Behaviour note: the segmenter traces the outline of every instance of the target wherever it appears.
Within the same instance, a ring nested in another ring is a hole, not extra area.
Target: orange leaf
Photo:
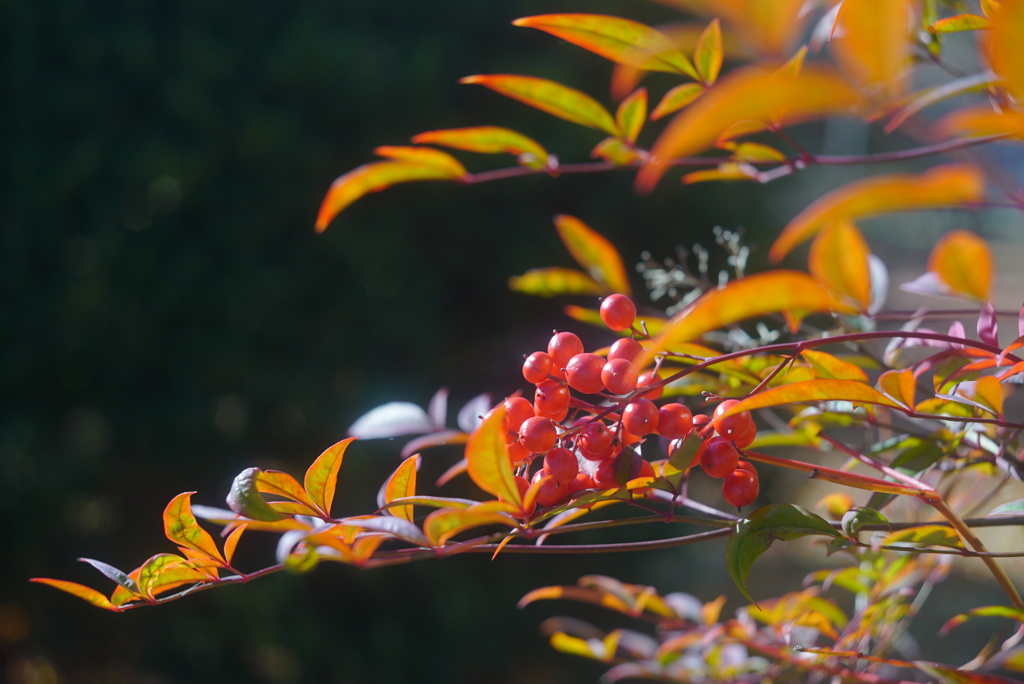
[[[631,290],[622,260],[618,252],[610,242],[579,219],[569,215],[559,215],[554,218],[555,226],[562,241],[573,257],[596,281],[604,285],[611,293],[631,294]]]
[[[769,259],[778,262],[797,245],[808,239],[827,222],[843,219],[855,219],[889,212],[939,208],[962,205],[980,200],[984,194],[984,176],[977,167],[966,165],[947,165],[930,169],[917,176],[905,174],[883,175],[851,182],[821,197],[805,209],[786,226],[769,251]]]
[[[812,379],[779,386],[757,393],[739,401],[714,418],[709,424],[715,424],[724,417],[745,411],[787,404],[832,401],[846,401],[858,404],[873,404],[900,409],[900,405],[865,383],[854,380],[826,379]]]
[[[51,586],[80,598],[88,602],[97,607],[107,610],[118,612],[119,608],[112,603],[107,597],[98,591],[90,587],[78,583],[62,580],[47,578],[33,578],[29,581]]]
[[[698,78],[693,66],[671,38],[644,24],[630,20],[612,16],[593,14],[548,14],[521,18],[512,22],[515,26],[536,28],[588,50],[619,64],[649,71],[657,71],[682,74]]]
[[[983,16],[965,13],[941,19],[929,26],[927,29],[933,33],[945,33],[985,29],[990,29],[993,23],[988,18]]]
[[[907,71],[913,47],[910,33],[913,23],[913,8],[909,0],[890,0],[880,3],[875,0],[844,0],[837,15],[830,46],[833,56],[842,69],[854,79],[886,100],[892,101],[900,97],[906,89]]]
[[[294,477],[286,473],[272,470],[267,470],[256,473],[256,487],[258,492],[284,497],[291,501],[268,503],[277,510],[285,510],[291,513],[318,515],[317,507],[303,488]],[[278,503],[286,505],[279,507],[274,506]]]
[[[584,273],[575,269],[553,267],[533,269],[521,275],[511,277],[508,282],[510,289],[526,294],[545,297],[575,294],[584,294],[595,295],[610,294],[607,288]]]
[[[670,89],[651,113],[650,118],[653,121],[682,109],[694,101],[705,92],[705,87],[699,83],[685,83]]]
[[[810,349],[801,351],[801,355],[813,368],[817,379],[831,379],[854,380],[862,382],[867,382],[867,376],[860,367],[825,352]]]
[[[601,159],[618,166],[634,166],[644,161],[646,156],[619,137],[608,137],[597,144],[591,152],[591,157]]]
[[[987,301],[990,297],[994,266],[991,252],[986,242],[967,230],[957,230],[944,235],[935,245],[929,257],[928,270],[936,273],[941,281],[954,293],[982,301]]]
[[[980,105],[956,110],[943,117],[934,125],[933,130],[937,137],[1006,135],[1017,139],[1024,139],[1024,112],[1013,110],[994,111],[990,106]]]
[[[165,534],[169,540],[183,547],[197,551],[202,555],[223,563],[224,560],[211,535],[199,525],[191,510],[190,499],[193,492],[185,492],[174,497],[165,508],[163,515]]]
[[[646,88],[640,88],[621,102],[616,111],[616,123],[621,133],[622,139],[631,145],[635,143],[647,117],[647,108],[648,104],[647,92]]]
[[[995,415],[999,417],[1003,416],[1004,389],[1002,383],[996,377],[988,376],[984,376],[975,381],[973,387],[973,391],[970,395],[963,394],[986,408]]]
[[[887,395],[906,406],[911,407],[915,405],[916,380],[912,369],[908,368],[900,371],[892,370],[887,371],[878,378],[878,386]]]
[[[618,129],[610,113],[598,102],[586,94],[553,81],[536,77],[506,74],[492,74],[490,75],[475,75],[462,78],[460,82],[466,84],[479,84],[506,96],[538,109],[571,122],[605,131],[611,135],[618,135]]]
[[[743,141],[739,142],[727,140],[717,143],[718,147],[730,151],[734,161],[752,163],[775,162],[784,162],[786,158],[784,154],[776,148],[760,143]]]
[[[794,329],[804,315],[811,312],[831,312],[854,313],[853,309],[831,295],[808,275],[797,271],[775,270],[732,281],[720,289],[707,292],[667,322],[637,361],[638,368],[645,366],[657,351],[674,349],[677,345],[695,340],[706,333],[755,316],[783,312]]]
[[[518,507],[521,503],[521,496],[512,471],[510,458],[506,444],[507,432],[504,426],[505,409],[500,404],[486,416],[468,441],[465,451],[469,477],[484,491]]]
[[[816,280],[841,299],[848,300],[856,304],[861,312],[866,312],[870,304],[871,292],[871,282],[869,264],[869,248],[861,233],[850,220],[840,220],[829,224],[816,235],[810,249],[809,262],[809,270]]]
[[[337,178],[330,187],[321,204],[316,221],[316,232],[323,232],[334,218],[343,210],[358,199],[367,194],[385,189],[399,183],[423,180],[456,180],[461,176],[453,175],[448,169],[411,163],[390,161],[379,161],[363,165]]]
[[[1002,80],[1002,85],[1019,105],[1024,104],[1024,27],[1024,0],[1004,0],[991,12],[992,28],[988,32],[983,51],[992,69]]]
[[[404,460],[388,480],[385,486],[383,499],[386,506],[398,498],[415,496],[416,486],[416,475],[420,460],[419,454]],[[410,505],[392,507],[387,510],[394,515],[412,522],[414,515],[414,507]]]
[[[237,546],[243,534],[247,528],[247,524],[244,523],[237,526],[228,536],[224,542],[224,549],[223,554],[227,564],[230,566]]]
[[[698,153],[712,146],[726,128],[741,121],[752,120],[777,123],[784,126],[833,114],[847,115],[860,103],[860,96],[833,71],[820,68],[806,68],[796,75],[775,72],[762,66],[752,66],[732,72],[676,117],[666,128],[652,149],[652,160],[638,173],[637,186],[644,191],[651,190],[673,159]]]
[[[469,529],[497,524],[512,527],[517,527],[517,523],[511,514],[512,508],[507,503],[493,501],[481,503],[466,509],[441,509],[430,514],[424,521],[424,531],[431,544],[435,546],[441,546],[454,536]]]
[[[349,445],[356,438],[347,438],[330,447],[321,454],[306,471],[304,479],[304,488],[311,502],[328,517],[335,494],[338,473],[346,450]]]
[[[744,162],[726,162],[713,169],[705,169],[684,174],[682,178],[682,183],[688,185],[701,182],[718,181],[726,182],[731,181],[756,181],[758,174],[757,169]]]
[[[528,155],[542,163],[546,163],[549,154],[539,143],[520,133],[506,128],[494,126],[473,127],[428,131],[417,135],[412,138],[413,143],[440,145],[466,151],[481,153],[507,153],[519,156]]]
[[[708,85],[713,84],[717,79],[723,60],[723,52],[721,28],[719,19],[715,18],[709,24],[698,40],[693,61],[702,82]]]
[[[464,166],[450,154],[442,151],[426,147],[404,146],[380,146],[374,149],[375,154],[395,161],[437,168],[445,172],[447,176],[455,178],[462,177],[468,174]]]

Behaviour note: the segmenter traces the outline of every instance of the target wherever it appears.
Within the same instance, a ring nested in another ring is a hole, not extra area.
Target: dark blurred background
[[[514,602],[530,589],[596,572],[713,597],[729,588],[719,572],[720,547],[624,557],[457,559],[370,572],[330,565],[302,578],[283,575],[117,616],[26,580],[33,576],[60,577],[108,589],[107,580],[75,558],[93,556],[128,570],[172,545],[163,539],[159,513],[178,491],[199,490],[194,502],[219,506],[234,475],[250,464],[300,473],[362,413],[389,399],[425,403],[439,386],[451,388],[453,408],[483,390],[502,396],[520,387],[519,360],[565,323],[559,302],[530,299],[507,291],[506,277],[540,265],[571,265],[550,224],[557,212],[577,215],[613,239],[629,262],[645,248],[663,257],[677,244],[708,243],[714,223],[755,231],[770,216],[761,200],[786,186],[672,186],[645,200],[632,194],[630,174],[525,179],[474,187],[427,183],[404,186],[360,200],[322,236],[311,230],[318,205],[332,178],[371,159],[374,145],[401,144],[422,130],[490,123],[518,128],[567,160],[583,160],[600,136],[480,89],[456,84],[463,74],[513,71],[555,78],[607,100],[610,63],[508,22],[519,16],[554,11],[602,11],[657,22],[673,16],[652,2],[446,0],[442,3],[309,0],[301,3],[109,2],[0,0],[0,52],[4,94],[0,199],[0,514],[5,532],[0,593],[0,678],[18,684],[117,682],[593,682],[603,668],[551,652],[536,626],[558,609],[540,604],[518,612]],[[379,484],[397,463],[398,444],[366,442],[350,449],[342,473],[336,512],[368,513]],[[472,171],[508,164],[511,160],[460,154]],[[273,557],[251,534],[253,568]],[[446,468],[454,453],[426,454]]]

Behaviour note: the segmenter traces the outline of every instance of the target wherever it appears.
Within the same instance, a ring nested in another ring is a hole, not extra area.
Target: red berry
[[[630,338],[621,338],[612,344],[609,350],[608,357],[609,361],[620,358],[632,361],[643,349],[640,343],[634,339]]]
[[[535,502],[542,507],[548,507],[556,505],[565,500],[569,494],[569,488],[567,483],[561,483],[543,470],[539,470],[532,479],[531,484],[537,488]]]
[[[631,361],[621,358],[609,360],[603,366],[601,372],[601,378],[608,391],[616,395],[623,395],[631,393],[637,386],[638,374]]]
[[[598,489],[606,489],[619,488],[620,485],[615,475],[615,459],[608,459],[598,464],[591,477],[594,487]]]
[[[564,418],[567,413],[570,401],[570,393],[568,388],[555,380],[546,380],[538,385],[535,391],[534,409],[537,414],[557,420]]]
[[[632,326],[636,315],[636,306],[628,296],[621,294],[612,294],[602,301],[599,312],[602,320],[609,329],[616,332],[628,329]]]
[[[566,485],[570,494],[581,491],[593,488],[592,478],[590,474],[580,471],[574,480]]]
[[[554,364],[550,356],[546,352],[538,351],[529,355],[524,362],[522,372],[525,379],[529,382],[536,385],[546,380],[553,370]]]
[[[741,508],[754,502],[759,492],[759,484],[756,474],[749,470],[737,468],[724,478],[722,488],[723,499],[728,503],[737,508]]]
[[[550,419],[543,416],[535,416],[525,420],[520,428],[520,442],[532,453],[544,453],[553,447],[557,439],[557,430],[554,423]]]
[[[702,467],[709,476],[716,478],[723,478],[736,469],[739,457],[738,452],[731,442],[721,437],[712,437],[702,445],[700,453],[700,462]]]
[[[521,396],[508,397],[504,402],[506,414],[506,428],[512,432],[517,432],[524,421],[529,418],[535,415],[532,403],[527,399]]]
[[[555,370],[565,368],[572,357],[585,351],[582,343],[579,337],[573,333],[569,332],[555,333],[548,343],[547,352],[553,361]]]
[[[514,465],[527,461],[531,457],[532,453],[526,446],[519,442],[513,442],[507,445],[510,462]]]
[[[605,364],[605,358],[592,353],[580,353],[571,358],[565,368],[566,379],[570,387],[584,394],[594,394],[606,391],[605,384],[602,379],[602,370]]]
[[[638,388],[643,388],[655,384],[661,380],[653,370],[649,370],[639,375],[637,384]],[[662,397],[663,391],[661,386],[644,394],[644,398],[654,401]]]
[[[756,434],[756,427],[748,410],[719,419],[716,423],[716,432],[725,437],[735,440],[740,435],[750,439],[743,446],[748,446]],[[717,418],[733,406],[740,402],[730,399],[721,402],[715,409],[713,413],[713,418]]]
[[[575,479],[579,472],[579,463],[575,454],[567,448],[559,447],[549,450],[543,460],[543,470],[560,484],[566,484]]]
[[[577,441],[577,445],[581,448],[595,454],[605,451],[611,447],[613,439],[613,435],[602,421],[593,421],[581,428]],[[600,459],[590,459],[593,460],[602,460]]]
[[[658,427],[659,411],[657,406],[651,401],[645,398],[641,398],[628,403],[622,414],[622,427],[635,435],[642,436],[657,431]]]
[[[662,406],[659,410],[658,433],[669,439],[675,439],[684,437],[691,431],[693,423],[693,417],[690,411],[685,405],[677,403],[670,403]]]

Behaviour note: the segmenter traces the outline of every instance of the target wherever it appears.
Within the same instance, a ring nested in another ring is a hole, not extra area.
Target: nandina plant
[[[298,480],[286,473],[250,467],[236,477],[224,509],[193,505],[191,491],[174,497],[164,512],[165,533],[179,550],[154,556],[130,572],[84,558],[116,584],[111,595],[64,579],[35,579],[114,612],[155,605],[282,570],[305,571],[326,560],[369,568],[467,553],[601,553],[666,548],[728,537],[724,566],[749,604],[725,614],[724,597],[704,599],[587,575],[574,586],[537,588],[521,604],[552,598],[594,603],[654,629],[602,629],[573,618],[552,618],[543,625],[556,649],[608,663],[608,678],[643,677],[685,681],[1001,682],[1024,669],[1024,603],[1005,565],[1024,550],[987,548],[978,528],[1022,525],[1024,417],[1016,387],[1024,378],[1024,312],[996,310],[993,301],[994,266],[989,244],[966,229],[949,232],[934,245],[920,277],[900,287],[921,296],[960,299],[959,310],[886,310],[887,272],[856,224],[875,215],[928,209],[984,212],[998,206],[1024,212],[1024,191],[1010,173],[975,150],[998,141],[1017,146],[1024,137],[1024,0],[982,0],[980,4],[926,0],[747,0],[664,0],[700,19],[659,29],[605,14],[552,14],[520,18],[515,25],[540,30],[613,62],[614,111],[578,89],[534,76],[491,73],[463,79],[597,133],[592,161],[566,162],[523,133],[492,125],[427,131],[407,145],[377,147],[381,158],[338,177],[323,201],[315,227],[322,232],[351,203],[369,193],[410,181],[490,182],[517,176],[633,170],[639,193],[653,192],[678,166],[684,182],[770,182],[821,165],[860,165],[881,170],[822,195],[780,230],[767,254],[778,263],[809,242],[806,265],[747,274],[748,248],[737,231],[717,230],[716,242],[730,267],[713,273],[706,248],[692,246],[693,261],[643,259],[636,288],[617,249],[579,217],[555,216],[557,233],[581,269],[539,267],[509,280],[515,290],[541,296],[586,295],[595,306],[567,306],[567,326],[506,363],[522,367],[523,386],[499,389],[501,402],[478,397],[460,411],[457,428],[445,422],[446,392],[439,392],[428,411],[397,401],[369,411]],[[901,637],[934,586],[948,575],[950,557],[969,558],[983,567],[1006,601],[947,616],[944,633],[977,616],[1000,616],[1012,627],[965,664],[923,659]],[[341,462],[355,439],[415,435],[401,450],[402,462],[381,484],[375,511],[335,513],[332,506]],[[752,596],[746,582],[753,566],[772,543],[811,536],[844,563],[811,574],[782,597]],[[797,142],[793,125],[852,116],[911,142],[894,152],[826,156]],[[796,500],[761,493],[760,478],[771,471],[797,471],[834,488],[813,511]],[[276,562],[254,570],[235,567],[234,550],[251,531],[278,535]],[[417,481],[421,451],[448,445],[461,455],[437,483]],[[648,525],[648,541],[573,544],[575,532]],[[516,166],[474,173],[444,149],[516,156]],[[952,35],[972,41],[977,63],[951,64],[944,48]],[[651,71],[675,79],[649,111],[647,88],[639,85]],[[477,498],[445,496],[447,482],[467,476],[480,490]],[[607,345],[587,350],[573,327],[599,325]],[[885,172],[885,164],[915,159],[934,164],[916,174]],[[721,496],[691,496],[690,484],[702,478],[720,482]],[[927,65],[945,78],[917,90],[917,74]],[[198,522],[200,518],[222,529],[220,543]],[[937,119],[929,113],[941,102],[949,111]]]

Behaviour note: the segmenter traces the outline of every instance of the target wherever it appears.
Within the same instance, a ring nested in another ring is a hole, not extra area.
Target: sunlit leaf
[[[631,289],[621,257],[613,244],[578,218],[565,214],[554,217],[554,222],[560,238],[572,256],[590,276],[607,287],[610,292],[631,295]]]
[[[851,221],[842,219],[825,225],[814,238],[810,248],[808,268],[814,278],[839,298],[855,303],[861,312],[866,312],[871,302],[871,276],[869,262],[869,248],[861,233]]]
[[[964,31],[987,29],[991,28],[992,22],[986,17],[978,15],[965,13],[943,18],[935,22],[928,27],[929,31],[936,33],[948,33]]]
[[[695,50],[693,62],[701,81],[709,86],[717,80],[723,60],[723,52],[721,28],[719,19],[715,18],[709,24],[698,40]]]
[[[258,492],[284,497],[302,506],[305,514],[313,515],[317,514],[316,506],[306,493],[304,489],[293,476],[283,472],[274,470],[263,470],[256,475],[256,484]]]
[[[966,165],[948,165],[930,169],[919,175],[897,174],[877,176],[851,182],[823,196],[810,205],[788,224],[772,246],[768,256],[773,261],[779,261],[796,246],[811,237],[825,224],[839,220],[850,220],[892,212],[953,207],[980,201],[984,195],[984,175],[977,167]]]
[[[723,417],[744,411],[794,403],[833,401],[847,401],[859,404],[872,404],[897,408],[902,408],[897,403],[863,382],[854,380],[824,379],[816,379],[796,382],[775,387],[759,392],[741,400],[724,411],[711,422],[714,424]]]
[[[599,103],[588,95],[553,81],[536,77],[507,74],[465,76],[460,82],[466,84],[477,84],[550,114],[574,123],[604,131],[611,135],[618,135],[618,129],[611,114]]]
[[[339,442],[325,450],[306,471],[304,479],[304,488],[310,499],[328,518],[334,498],[338,474],[346,449],[355,438],[351,437]]]
[[[729,140],[718,143],[718,147],[730,151],[734,160],[752,163],[777,162],[783,162],[786,158],[784,154],[776,148],[760,143],[744,141],[738,142]]]
[[[955,230],[941,237],[933,248],[928,260],[928,270],[937,274],[941,281],[953,293],[986,302],[991,296],[994,267],[991,251],[985,241],[967,230]]]
[[[63,591],[82,599],[99,608],[116,612],[120,610],[105,595],[90,587],[74,582],[48,578],[31,578],[31,582],[47,585]]]
[[[878,511],[874,509],[865,507],[856,507],[849,510],[844,513],[841,521],[843,533],[852,538],[856,539],[861,529],[866,525],[888,524],[888,520]]]
[[[807,274],[795,271],[774,270],[731,281],[723,288],[706,293],[681,312],[672,317],[653,340],[638,363],[642,368],[657,351],[673,349],[678,344],[692,341],[707,333],[751,317],[782,312],[788,315],[792,330],[804,315],[813,312],[829,312],[854,313],[852,307],[838,300],[821,287]]]
[[[964,383],[958,393],[971,399],[977,404],[998,417],[1003,417],[1004,385],[997,378],[990,376],[982,376],[972,383]],[[964,390],[965,385],[971,388],[969,392]]]
[[[1024,31],[1024,0],[1004,0],[991,12],[992,28],[983,34],[985,37],[983,50],[993,71],[1002,79],[1002,85],[1018,104],[1024,103]]]
[[[727,162],[719,164],[717,168],[700,170],[687,173],[682,177],[682,183],[688,185],[705,182],[752,181],[757,181],[758,175],[757,169],[746,163]]]
[[[592,150],[590,154],[592,158],[599,158],[618,166],[635,166],[647,159],[646,154],[617,137],[608,137],[599,142]]]
[[[647,117],[648,98],[646,88],[640,88],[620,103],[616,111],[616,123],[624,140],[631,145],[635,143]]]
[[[536,28],[593,52],[614,62],[644,70],[676,73],[698,78],[693,66],[671,38],[646,25],[630,20],[612,16],[593,14],[549,14],[521,18],[512,23],[517,26]]]
[[[900,97],[905,90],[907,70],[914,45],[910,33],[912,26],[913,6],[909,0],[888,0],[880,4],[875,0],[844,0],[837,15],[830,46],[831,51],[836,61],[844,71],[870,91],[875,91],[890,103]]]
[[[537,296],[548,297],[567,295],[601,295],[610,293],[607,288],[586,274],[576,269],[553,267],[532,269],[521,275],[510,277],[508,282],[510,289],[526,294]]]
[[[982,105],[958,109],[940,119],[932,129],[938,137],[954,137],[1004,135],[1020,140],[1024,138],[1024,112],[1013,110],[994,111],[991,107]]]
[[[139,583],[146,595],[150,597],[154,597],[162,593],[187,585],[216,580],[215,568],[207,561],[207,568],[173,554],[159,554],[150,558],[141,566],[139,574]]]
[[[429,514],[423,524],[424,531],[431,544],[435,546],[442,546],[454,536],[468,530],[486,526],[500,525],[513,528],[518,525],[510,513],[508,504],[501,504],[497,502],[486,502],[464,509],[442,509]],[[499,504],[503,508],[497,511],[493,504]]]
[[[547,162],[548,152],[538,143],[529,137],[510,129],[494,126],[472,127],[429,131],[415,135],[411,140],[415,143],[440,145],[466,151],[491,154],[496,153],[507,153],[520,157],[527,155],[536,160],[543,166]]]
[[[935,525],[922,525],[890,533],[879,542],[885,546],[901,544],[912,544],[924,546],[940,546],[956,548],[963,548],[963,542],[957,534],[951,527]]]
[[[777,540],[790,540],[810,535],[821,535],[840,538],[841,534],[823,519],[801,507],[791,504],[774,504],[759,509],[737,525],[736,533],[729,538],[726,553],[726,564],[731,577],[744,596],[753,602],[753,598],[747,590],[747,579],[754,562]]]
[[[940,631],[941,634],[946,634],[953,629],[973,617],[1002,617],[1018,621],[1024,623],[1024,609],[1007,606],[982,606],[968,611],[953,617],[947,621]]]
[[[395,499],[414,496],[416,488],[416,475],[420,460],[418,455],[404,460],[401,464],[387,481],[384,487],[383,505],[391,504]],[[394,506],[387,509],[394,515],[413,522],[414,508],[410,505],[404,506]]]
[[[316,232],[323,232],[335,217],[343,210],[358,199],[367,194],[385,189],[399,183],[423,180],[458,180],[460,176],[452,174],[450,170],[445,168],[405,162],[389,161],[379,161],[363,165],[337,178],[330,187],[321,204],[316,221]]]
[[[505,409],[500,404],[487,416],[470,438],[465,450],[469,477],[484,491],[518,507],[523,501],[515,481],[506,444],[507,431],[504,425]]]
[[[883,373],[878,380],[878,386],[888,396],[907,407],[915,406],[916,379],[912,369],[908,368],[900,371],[890,370]]]
[[[185,492],[174,497],[165,508],[163,516],[165,533],[168,539],[181,546],[195,550],[207,557],[223,562],[223,558],[211,535],[199,525],[191,510],[191,496],[195,492]]]
[[[223,545],[223,555],[227,564],[230,566],[238,544],[248,525],[243,523],[234,528],[226,538]]]
[[[786,628],[794,626],[810,627],[834,639],[838,639],[837,627],[842,628],[848,623],[848,619],[841,609],[830,601],[818,595],[819,587],[810,587],[801,591],[789,593],[778,598],[761,601],[758,605],[749,606],[747,610],[751,617],[766,624]]]
[[[667,92],[651,113],[650,118],[653,121],[678,111],[693,102],[705,92],[705,87],[699,83],[686,83],[674,87]]]
[[[693,155],[710,147],[728,127],[740,121],[751,120],[789,125],[830,115],[849,115],[859,104],[861,96],[834,72],[821,68],[806,68],[795,76],[780,74],[761,66],[752,66],[730,73],[690,106],[685,109],[668,125],[651,150],[652,160],[638,174],[637,187],[643,191],[650,191],[675,158]]]
[[[465,176],[468,172],[462,164],[450,154],[433,148],[406,146],[380,146],[374,149],[374,153],[395,161],[433,167],[445,172],[446,176],[456,178]]]
[[[808,349],[801,352],[801,357],[811,365],[815,372],[815,377],[822,379],[831,379],[850,380],[862,382],[867,382],[867,376],[861,368],[856,365],[828,353],[816,350]]]

